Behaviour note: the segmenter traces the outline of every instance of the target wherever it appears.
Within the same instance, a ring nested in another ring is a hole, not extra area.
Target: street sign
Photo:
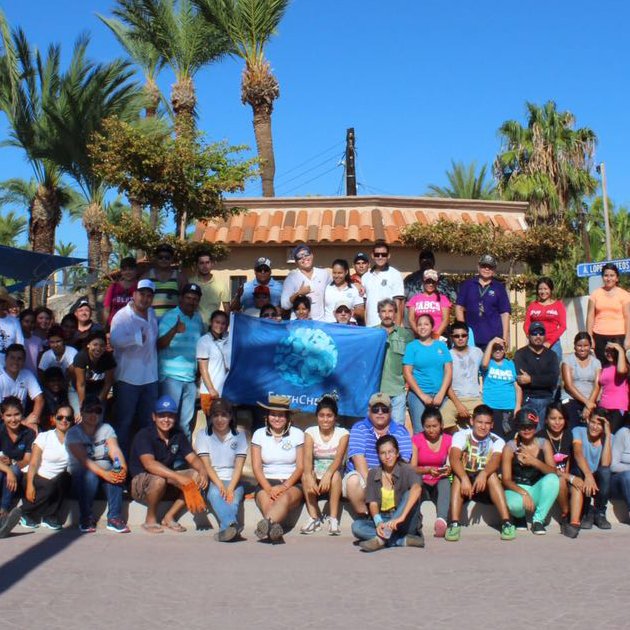
[[[617,266],[621,274],[630,273],[630,259],[620,259],[616,260],[612,260],[599,262],[581,263],[577,264],[577,276],[581,278],[595,276],[601,274],[602,268],[606,263],[612,263]]]

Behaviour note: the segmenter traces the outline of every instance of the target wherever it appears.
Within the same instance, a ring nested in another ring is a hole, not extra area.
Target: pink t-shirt
[[[407,303],[407,307],[413,307],[416,319],[421,315],[431,315],[434,321],[434,330],[438,330],[442,322],[442,309],[452,307],[449,299],[444,295],[440,293],[438,301],[436,294],[417,293]]]
[[[629,406],[629,389],[627,375],[617,375],[616,365],[608,365],[601,370],[599,381],[601,388],[601,395],[599,403],[604,409],[627,411]]]
[[[439,468],[445,466],[448,462],[448,453],[450,449],[452,441],[452,436],[443,432],[439,451],[435,452],[430,448],[423,431],[413,436],[412,440],[418,451],[418,466],[426,466]],[[444,475],[437,477],[427,474],[423,474],[423,482],[429,485],[435,485]]]

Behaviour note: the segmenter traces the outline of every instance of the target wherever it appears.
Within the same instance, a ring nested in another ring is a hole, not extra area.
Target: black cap
[[[354,263],[361,261],[369,263],[370,259],[368,255],[364,253],[360,252],[354,257]]]
[[[517,428],[532,427],[537,428],[539,423],[539,418],[536,412],[533,410],[525,407],[519,410],[515,417],[515,424]]]
[[[198,284],[194,283],[187,283],[183,288],[181,292],[182,296],[188,293],[192,293],[196,294],[200,297],[202,296],[202,292],[201,288]]]

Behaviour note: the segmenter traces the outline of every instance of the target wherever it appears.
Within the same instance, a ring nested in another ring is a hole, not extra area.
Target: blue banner
[[[325,393],[338,393],[339,414],[351,416],[365,416],[370,396],[379,390],[387,334],[382,329],[308,321],[277,322],[236,313],[232,316],[230,334],[232,346],[231,367],[222,394],[235,403],[255,405],[258,401],[265,402],[270,394],[287,395],[292,397],[291,407],[304,411],[314,411],[318,398]]]

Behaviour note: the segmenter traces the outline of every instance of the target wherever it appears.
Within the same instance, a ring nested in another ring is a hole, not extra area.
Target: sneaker
[[[22,516],[21,508],[15,506],[0,522],[0,538],[4,538],[8,536],[13,529],[19,522]]]
[[[424,548],[425,544],[424,536],[416,535],[408,535],[403,538],[403,546],[409,547]]]
[[[359,544],[360,549],[365,552],[372,552],[376,551],[385,547],[385,541],[379,537],[375,537],[368,540],[361,541]]]
[[[455,542],[460,540],[461,529],[461,525],[456,523],[452,523],[447,529],[444,537],[446,541]]]
[[[341,530],[340,528],[338,519],[334,518],[329,518],[329,529],[328,534],[331,536],[337,536],[341,535]]]
[[[39,527],[40,523],[36,520],[24,514],[20,519],[19,523],[21,527],[31,529],[35,529]]]
[[[117,518],[112,519],[108,519],[106,528],[111,531],[118,533],[129,533],[131,531],[124,520]]]
[[[315,519],[311,517],[307,523],[300,529],[300,533],[307,535],[315,533],[322,529],[322,521],[319,519]]]
[[[89,518],[82,520],[79,525],[79,529],[81,533],[92,533],[96,532],[96,522],[93,517],[89,517]]]
[[[543,523],[537,521],[533,521],[531,530],[533,534],[538,535],[545,535],[546,533],[546,529]]]
[[[571,539],[575,539],[578,535],[580,530],[579,526],[568,523],[566,523],[561,526],[561,534]]]
[[[269,529],[269,539],[274,542],[280,541],[283,537],[284,533],[282,526],[278,523],[272,522]]]
[[[230,524],[229,526],[214,535],[214,539],[218,542],[229,542],[233,540],[238,536],[239,532],[237,524]]]
[[[516,529],[514,525],[510,522],[505,522],[501,528],[501,532],[500,536],[501,540],[511,540],[515,539],[516,535]]]
[[[515,528],[518,531],[528,531],[528,527],[526,518],[525,517],[521,517],[519,518],[514,518],[513,520]]]
[[[260,539],[265,539],[269,537],[270,524],[269,520],[263,517],[258,523],[255,531],[255,535]]]
[[[594,516],[594,525],[600,529],[605,530],[611,529],[611,524],[606,518],[605,514],[597,512]]]
[[[56,517],[52,516],[52,517],[43,518],[41,523],[42,527],[46,528],[51,530],[58,531],[62,529],[62,525],[60,521]]]
[[[580,526],[581,529],[592,529],[594,522],[594,514],[592,510],[587,510],[589,511],[585,512],[582,518]]]
[[[434,537],[442,538],[444,537],[448,527],[447,522],[442,518],[437,518],[434,525]]]

